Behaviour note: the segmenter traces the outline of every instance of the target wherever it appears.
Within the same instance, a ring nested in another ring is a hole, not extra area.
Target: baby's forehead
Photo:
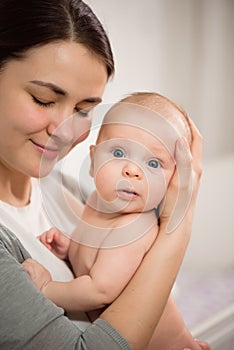
[[[139,101],[139,96],[132,96],[114,105],[105,116],[104,121],[105,123],[109,123],[112,121],[122,121],[133,125],[137,125],[147,129],[153,132],[157,132],[157,126],[160,128],[163,119],[164,129],[167,129],[169,134],[172,134],[171,129],[173,128],[178,137],[185,136],[190,144],[191,140],[191,132],[187,116],[183,109],[178,106],[171,101],[159,95],[154,96],[154,94],[146,97]]]
[[[147,142],[158,140],[173,154],[177,139],[184,135],[181,134],[179,128],[177,127],[171,122],[156,112],[138,105],[128,104],[118,104],[111,108],[111,109],[106,115],[103,121],[103,125],[99,134],[98,141],[105,136],[111,137],[109,134],[123,136],[129,138],[135,136],[142,140],[146,137]]]

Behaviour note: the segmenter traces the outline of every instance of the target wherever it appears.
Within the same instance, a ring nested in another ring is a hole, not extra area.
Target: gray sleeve
[[[131,350],[130,346],[122,336],[109,324],[99,318],[82,333],[65,315],[63,309],[59,308],[46,298],[34,286],[21,264],[25,254],[25,250],[16,238],[12,241],[13,234],[6,239],[7,231],[2,236],[2,226],[0,226],[0,267],[1,271],[0,282],[0,350],[15,350],[19,349],[28,350],[38,350],[42,349],[53,350],[53,349],[60,350],[78,349],[89,350]]]

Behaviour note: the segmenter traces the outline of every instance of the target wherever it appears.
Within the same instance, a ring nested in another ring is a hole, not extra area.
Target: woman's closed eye
[[[32,98],[35,103],[43,107],[49,107],[55,103],[52,101],[45,102],[39,99],[32,95]]]
[[[84,118],[86,118],[90,116],[91,110],[92,109],[84,109],[76,107],[75,109],[75,113]]]
[[[160,168],[161,168],[161,166],[160,162],[154,159],[150,160],[149,160],[147,164],[148,164],[148,166],[155,169]]]
[[[113,156],[116,158],[121,158],[125,157],[125,155],[123,151],[124,150],[118,149],[114,149],[112,152]]]

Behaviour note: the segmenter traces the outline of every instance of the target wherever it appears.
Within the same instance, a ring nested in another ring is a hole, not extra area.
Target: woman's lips
[[[139,195],[134,191],[133,190],[123,189],[119,189],[121,190],[117,190],[118,196],[120,198],[128,201],[136,199]]]
[[[42,154],[43,156],[44,157],[48,159],[55,159],[59,154],[59,149],[57,148],[50,147],[42,145],[36,142],[31,139],[30,140],[33,145],[34,145],[38,152]]]

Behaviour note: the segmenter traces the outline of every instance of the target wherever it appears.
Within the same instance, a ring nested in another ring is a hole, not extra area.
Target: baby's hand
[[[47,247],[47,248],[59,258],[64,260],[68,258],[68,251],[70,243],[70,239],[66,237],[63,233],[56,228],[51,228],[51,229],[45,232],[37,238]]]
[[[36,260],[32,259],[26,259],[22,264],[22,265],[25,269],[26,270],[35,286],[41,291],[43,292],[44,289],[48,283],[52,281],[52,278],[50,272],[46,269],[39,263]]]

